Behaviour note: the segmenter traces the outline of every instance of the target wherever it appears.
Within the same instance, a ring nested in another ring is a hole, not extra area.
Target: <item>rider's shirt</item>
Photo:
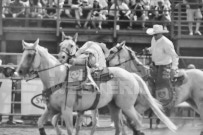
[[[169,39],[164,36],[162,36],[159,40],[155,40],[155,39],[153,36],[151,43],[150,51],[152,55],[152,60],[155,64],[156,65],[167,65],[171,63],[172,63],[172,69],[177,69],[178,67],[178,60],[179,60],[178,56],[175,51],[173,44]]]

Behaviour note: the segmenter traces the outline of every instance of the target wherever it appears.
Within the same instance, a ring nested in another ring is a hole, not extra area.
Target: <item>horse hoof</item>
[[[134,135],[145,135],[143,132],[139,131],[134,131]]]
[[[41,128],[39,129],[40,135],[46,135],[46,133],[44,128]]]

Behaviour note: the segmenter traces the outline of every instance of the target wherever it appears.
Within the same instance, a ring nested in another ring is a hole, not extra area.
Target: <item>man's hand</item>
[[[150,54],[150,49],[149,48],[145,48],[142,50],[144,55],[146,55]]]
[[[190,5],[187,4],[186,7],[188,9],[190,9]]]
[[[171,69],[170,76],[172,80],[176,75],[177,73],[177,69]]]

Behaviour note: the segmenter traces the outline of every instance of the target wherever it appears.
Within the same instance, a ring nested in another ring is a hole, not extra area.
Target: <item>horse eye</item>
[[[62,56],[63,59],[65,59],[65,56]]]
[[[111,51],[110,50],[110,54],[113,54],[115,52]]]
[[[28,58],[32,58],[30,57],[33,55],[29,54],[27,56]]]
[[[74,45],[71,45],[71,49],[73,46]]]

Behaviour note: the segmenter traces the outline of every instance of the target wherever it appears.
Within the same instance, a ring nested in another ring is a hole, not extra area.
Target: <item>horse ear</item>
[[[125,45],[126,41],[123,41],[117,45],[117,48],[121,48]]]
[[[62,31],[62,39],[61,39],[63,42],[66,37],[65,33]]]
[[[121,44],[120,42],[121,46],[124,46],[126,43],[125,39],[123,42],[122,40]]]
[[[39,43],[39,37],[35,42],[33,47],[36,48]]]
[[[76,33],[73,38],[73,40],[76,44],[78,37],[78,33]]]
[[[26,43],[23,39],[22,42],[23,49],[24,49],[26,45]]]
[[[22,41],[22,45],[24,50],[26,47],[29,47],[29,43],[28,43],[23,40]]]

